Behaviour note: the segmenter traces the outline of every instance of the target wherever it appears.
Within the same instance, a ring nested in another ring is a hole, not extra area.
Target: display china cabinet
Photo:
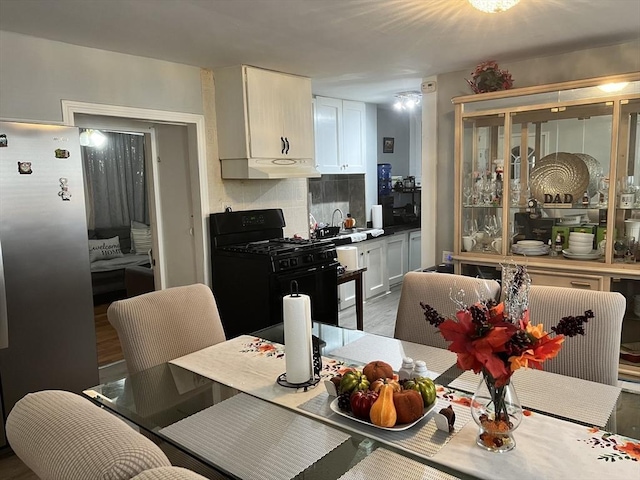
[[[499,278],[501,266],[511,262],[526,264],[533,284],[551,285],[622,292],[627,300],[627,313],[623,324],[622,351],[640,354],[640,127],[640,72],[629,74],[459,97],[454,98],[456,125],[455,143],[456,175],[454,266],[456,273],[477,274]],[[640,363],[621,360],[621,373],[640,377]]]

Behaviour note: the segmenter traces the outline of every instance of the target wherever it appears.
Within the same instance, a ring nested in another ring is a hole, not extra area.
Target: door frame
[[[194,133],[195,137],[196,151],[189,158],[191,172],[197,172],[197,181],[192,181],[191,185],[193,214],[195,219],[200,218],[200,222],[194,221],[194,229],[193,233],[196,258],[195,264],[197,281],[210,286],[210,274],[208,266],[210,264],[209,241],[207,233],[209,202],[207,165],[204,115],[139,108],[82,102],[65,100],[61,100],[63,121],[64,125],[75,126],[75,115],[79,114],[115,117],[148,122],[166,123],[187,125],[187,130]],[[157,183],[157,175],[153,175],[153,198],[154,208],[157,214],[156,223],[157,228],[160,232],[163,226],[160,204],[160,193]],[[162,243],[162,235],[154,235],[158,240],[158,249],[157,256],[160,260],[159,277],[159,283],[155,285],[161,289],[166,285],[166,280],[164,268],[164,251]],[[157,159],[155,137],[152,131],[152,160]]]

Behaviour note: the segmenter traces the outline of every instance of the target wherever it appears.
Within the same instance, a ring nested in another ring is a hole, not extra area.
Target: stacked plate
[[[569,249],[563,250],[563,254],[566,258],[586,260],[595,259],[600,258],[600,252],[593,249],[594,234],[578,232],[570,232],[569,237]]]
[[[533,240],[522,240],[512,245],[512,252],[519,255],[536,256],[546,255],[549,253],[550,247],[541,241]]]

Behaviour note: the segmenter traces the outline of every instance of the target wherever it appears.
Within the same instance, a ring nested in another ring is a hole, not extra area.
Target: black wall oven
[[[295,280],[299,292],[311,296],[312,320],[335,325],[338,323],[337,270],[338,265],[335,245],[327,240],[311,240],[283,237],[284,217],[281,209],[269,209],[210,214],[211,259],[213,290],[227,338],[249,333],[282,322],[282,297],[291,293],[291,283]]]

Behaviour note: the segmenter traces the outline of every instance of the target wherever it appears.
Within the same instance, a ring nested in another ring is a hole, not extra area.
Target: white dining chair
[[[42,480],[80,480],[104,478],[115,479],[129,479],[148,469],[171,466],[170,461],[160,448],[120,419],[97,406],[89,400],[71,392],[58,390],[46,390],[28,394],[17,402],[7,417],[6,432],[9,443],[15,454]]]
[[[133,374],[226,340],[215,299],[210,288],[202,284],[193,284],[146,293],[132,298],[116,301],[111,304],[107,311],[108,320],[117,331],[129,373]]]
[[[551,332],[551,327],[556,325],[563,317],[583,315],[586,310],[592,310],[595,317],[585,324],[585,335],[565,339],[557,357],[544,363],[544,370],[556,373],[610,385],[617,386],[620,345],[622,323],[626,308],[626,300],[622,294],[615,292],[606,292],[581,289],[532,285],[529,294],[529,303],[530,321],[533,325],[542,323],[547,332]]]
[[[437,328],[428,323],[424,315],[424,311],[419,303],[423,302],[436,309],[440,314],[446,318],[452,317],[459,307],[451,298],[461,298],[466,305],[470,305],[480,300],[497,299],[500,292],[500,285],[497,281],[446,273],[430,272],[409,272],[404,276],[395,325],[394,338],[446,349],[450,343],[441,336]]]

